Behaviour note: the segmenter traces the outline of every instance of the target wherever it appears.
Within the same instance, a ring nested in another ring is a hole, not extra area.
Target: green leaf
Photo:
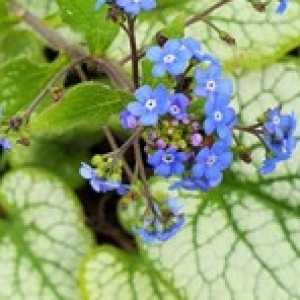
[[[268,65],[276,61],[283,56],[289,51],[300,45],[300,0],[290,1],[288,10],[285,14],[279,15],[275,13],[277,3],[274,0],[268,7],[266,13],[260,13],[254,10],[249,1],[241,0],[235,0],[214,11],[209,20],[222,30],[226,32],[236,39],[236,46],[230,46],[220,40],[219,35],[209,26],[204,22],[199,21],[193,25],[186,28],[185,33],[185,37],[189,36],[194,38],[203,44],[204,50],[208,51],[222,61],[227,69],[230,71],[237,69],[253,69]],[[203,11],[216,2],[213,0],[204,0],[200,1],[191,1],[188,5],[189,9],[189,13],[185,13],[183,8],[177,9],[176,13],[172,14],[165,18],[158,19],[156,15],[155,21],[147,19],[148,27],[146,22],[142,22],[138,28],[138,33],[139,39],[143,41],[142,45],[153,45],[153,38],[158,31],[162,29],[178,15],[185,15],[184,21],[195,14]],[[114,44],[114,48],[110,50],[110,55],[117,59],[128,54],[128,49],[123,46],[126,41],[126,36],[119,36]],[[157,9],[155,11],[158,15],[164,13]]]
[[[0,104],[3,108],[5,118],[10,117],[26,107],[29,103],[33,101],[34,99],[47,84],[50,79],[57,73],[58,73],[65,64],[65,60],[59,60],[51,64],[46,63],[40,64],[33,63],[29,59],[22,57],[12,59],[0,65]]]
[[[164,28],[161,31],[162,34],[168,38],[182,38],[184,35],[184,15],[183,17],[182,15],[177,17]]]
[[[38,62],[45,62],[45,57],[43,54],[43,45],[41,41],[37,39],[35,35],[29,31],[23,30],[16,30],[12,29],[12,30],[7,31],[5,35],[0,39],[0,64],[10,59],[15,58],[19,56],[25,56],[33,61]]]
[[[107,19],[107,8],[103,7],[98,11],[95,10],[95,0],[75,0],[71,1],[67,0],[56,0],[60,8],[63,20],[71,26],[74,30],[79,32],[83,34],[89,46],[90,50],[93,54],[99,55],[104,54],[106,50],[114,40],[119,31],[119,26],[111,21]]]
[[[24,146],[16,143],[8,153],[9,164],[13,168],[18,168],[26,166],[37,167],[46,169],[57,175],[61,180],[66,182],[69,186],[76,187],[83,183],[78,171],[81,161],[86,161],[88,156],[86,150],[79,145],[74,143],[70,144],[62,144],[57,141],[51,143],[47,141],[34,139],[30,139],[30,146]]]
[[[92,244],[92,240],[84,225],[78,201],[71,190],[53,176],[35,169],[21,169],[5,176],[0,187],[0,205],[4,207],[7,215],[5,219],[0,219],[0,279],[1,285],[0,298],[4,300],[12,299],[37,300],[43,299],[72,300],[80,299],[76,279],[76,271],[83,255],[88,251]]]
[[[82,266],[81,273],[80,282],[83,300],[118,299],[126,300],[135,299],[151,299],[155,300],[168,299],[184,299],[178,290],[173,286],[173,282],[164,274],[160,271],[156,270],[154,266],[149,262],[146,256],[140,256],[136,253],[126,253],[108,246],[104,246],[97,249],[90,254]]]
[[[165,193],[182,200],[185,206],[186,225],[175,237],[160,245],[148,246],[139,241],[136,256],[139,256],[141,265],[146,257],[147,263],[166,278],[170,279],[173,287],[177,288],[185,299],[199,299],[203,300],[216,299],[233,299],[244,300],[267,299],[277,300],[288,299],[300,299],[300,287],[298,283],[300,272],[299,258],[300,253],[300,148],[288,162],[280,165],[274,174],[266,177],[257,176],[256,166],[239,163],[235,163],[233,167],[234,172],[228,170],[222,184],[208,193],[175,191],[168,191],[169,181],[154,181],[151,186],[154,197],[158,198]],[[300,109],[298,103],[300,96],[300,67],[292,63],[278,64],[256,72],[236,72],[235,79],[236,94],[235,103],[242,111],[240,117],[243,123],[251,124],[268,108],[282,103],[284,111],[294,111],[300,117]],[[128,259],[123,257],[109,261],[107,266],[98,262],[110,256],[112,251],[105,249],[87,262],[82,274],[86,279],[83,283],[83,290],[88,292],[86,299],[94,299],[96,294],[99,300],[103,299],[100,289],[109,277],[118,278],[116,274],[121,277],[109,283],[110,292],[122,290],[122,298],[127,299],[140,299],[132,297],[132,291],[140,289],[141,284],[137,281],[131,281],[123,265],[128,263]],[[121,220],[130,231],[143,215],[144,210],[134,202],[127,210],[120,208]],[[256,149],[253,155],[255,165],[262,160],[262,150]],[[155,297],[151,287],[145,285],[143,292],[151,298]],[[240,137],[250,146],[256,141],[248,135]],[[93,285],[88,278],[98,278],[99,286]],[[163,295],[157,299],[177,299]],[[145,272],[143,277],[151,276],[151,271]],[[115,266],[112,272],[109,266],[110,262]]]
[[[187,29],[186,34],[197,38],[204,43],[206,48],[223,61],[226,62],[226,67],[232,70],[238,68],[246,68],[250,69],[257,68],[275,61],[286,53],[300,44],[300,21],[299,17],[300,13],[300,1],[290,1],[288,9],[285,14],[279,15],[275,13],[276,5],[276,1],[272,2],[267,8],[266,13],[261,13],[254,10],[249,1],[237,0],[227,4],[214,12],[209,19],[218,27],[229,34],[236,39],[236,47],[231,47],[224,43],[220,42],[218,34],[214,31],[204,22],[198,22]],[[198,6],[193,8],[193,12],[202,10],[215,2],[211,0],[201,1]]]
[[[34,135],[52,138],[62,136],[83,136],[100,132],[102,126],[107,124],[112,116],[120,112],[129,100],[131,96],[125,92],[116,90],[104,84],[88,82],[90,83],[86,83],[80,84],[68,90],[62,99],[45,110],[31,121],[31,130]]]

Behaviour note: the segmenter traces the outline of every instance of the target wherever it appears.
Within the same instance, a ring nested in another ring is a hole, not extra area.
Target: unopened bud
[[[221,31],[219,35],[222,40],[231,46],[232,46],[236,45],[236,41],[235,38],[228,34],[227,32]]]

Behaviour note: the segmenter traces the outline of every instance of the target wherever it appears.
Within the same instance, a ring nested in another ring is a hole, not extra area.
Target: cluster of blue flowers
[[[294,114],[282,114],[280,107],[279,108],[271,109],[266,113],[266,120],[263,125],[263,134],[262,138],[266,146],[267,153],[267,157],[264,162],[260,170],[261,174],[267,174],[273,171],[276,167],[277,163],[286,160],[290,158],[296,146],[296,139],[294,135],[296,127],[296,120]]]
[[[230,147],[232,143],[232,133],[236,119],[236,115],[229,103],[233,92],[232,81],[222,76],[222,70],[218,60],[202,50],[200,44],[191,38],[168,40],[164,45],[151,47],[145,55],[153,64],[152,74],[156,77],[161,77],[167,74],[176,84],[186,76],[194,75],[194,82],[192,88],[184,91],[170,90],[161,84],[153,89],[149,86],[145,85],[135,91],[135,101],[128,104],[126,110],[121,113],[121,123],[126,129],[135,127],[139,125],[147,127],[147,134],[150,139],[148,146],[149,153],[148,162],[153,168],[155,175],[166,177],[181,175],[182,179],[173,186],[182,187],[191,190],[200,190],[205,191],[219,184],[222,179],[222,172],[229,167],[232,160]],[[169,130],[173,138],[179,132],[178,136],[181,141],[189,141],[189,143],[180,143],[169,138]],[[195,113],[192,109],[194,104],[204,108]]]
[[[162,78],[168,84],[159,84],[153,87],[146,85],[139,87],[134,94],[134,100],[120,113],[120,123],[124,129],[133,130],[138,127],[143,127],[143,136],[146,146],[147,162],[153,169],[154,175],[168,178],[175,176],[176,180],[169,189],[183,188],[189,190],[207,191],[217,186],[221,183],[224,171],[229,168],[233,160],[233,130],[236,124],[236,114],[230,103],[233,92],[233,85],[231,80],[223,76],[221,65],[217,59],[203,50],[200,44],[192,38],[161,40],[159,45],[151,47],[146,51],[145,57],[153,63],[152,72],[153,77]],[[283,115],[278,107],[268,111],[263,122],[253,129],[253,133],[263,141],[267,154],[260,171],[264,175],[274,170],[278,162],[288,159],[291,155],[296,145],[294,134],[296,123],[293,115]],[[163,201],[150,200],[151,205],[147,202],[146,216],[143,220],[143,225],[133,230],[144,242],[153,243],[166,241],[174,235],[181,229],[185,221],[182,206],[176,198]],[[116,177],[108,177],[101,171],[102,167],[96,164],[96,169],[82,162],[80,170],[81,176],[87,180],[96,192],[117,191],[121,196],[129,191],[129,186],[122,184],[120,174]],[[129,16],[134,17],[142,11],[150,11],[156,7],[156,0],[96,0],[96,10],[105,3]],[[280,0],[277,9],[277,13],[282,14],[287,8],[288,0]]]
[[[106,3],[116,7],[128,14],[134,16],[138,14],[142,11],[149,11],[155,8],[156,6],[156,0],[97,0],[95,7],[97,11],[104,3]]]

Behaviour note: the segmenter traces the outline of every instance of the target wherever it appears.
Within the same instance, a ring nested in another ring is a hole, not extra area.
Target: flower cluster
[[[266,120],[263,125],[263,134],[262,138],[266,146],[267,153],[267,157],[264,162],[260,170],[261,174],[266,174],[272,172],[276,167],[277,163],[286,160],[290,158],[296,146],[296,139],[294,134],[296,127],[296,120],[294,114],[282,114],[280,107],[279,108],[271,109],[266,113]]]
[[[135,93],[135,101],[128,104],[126,110],[121,113],[120,119],[124,129],[133,128],[139,125],[147,127],[144,136],[147,146],[149,165],[153,167],[155,175],[164,177],[181,176],[181,180],[173,186],[205,191],[219,184],[222,179],[222,172],[229,167],[232,160],[232,156],[230,148],[232,143],[232,133],[236,118],[235,112],[230,105],[230,100],[233,90],[231,80],[222,76],[222,69],[217,59],[204,52],[198,42],[191,38],[180,39],[173,39],[166,41],[164,45],[151,47],[146,53],[146,57],[152,61],[153,65],[152,74],[157,77],[166,76],[175,84],[175,89],[169,89],[161,84],[152,89],[149,85],[141,86]],[[186,89],[179,89],[180,83],[188,76],[193,76],[194,79]]]
[[[89,165],[85,163],[81,163],[81,166],[79,172],[82,178],[88,180],[91,186],[95,192],[101,193],[105,193],[111,191],[115,191],[121,195],[125,194],[128,190],[128,186],[121,183],[121,164],[118,160],[114,162],[114,161],[109,158],[104,157],[97,155],[92,159],[92,163],[95,168],[94,168]]]
[[[95,6],[96,10],[97,10],[105,3],[106,3],[121,10],[130,15],[134,16],[138,14],[142,11],[148,11],[153,10],[156,6],[156,1],[154,0],[97,0]]]

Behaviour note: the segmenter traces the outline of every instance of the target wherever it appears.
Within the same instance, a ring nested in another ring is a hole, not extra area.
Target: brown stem
[[[134,146],[135,158],[138,170],[142,181],[144,193],[147,203],[147,207],[156,217],[156,210],[154,206],[153,197],[149,188],[149,186],[147,182],[147,178],[145,170],[144,165],[141,154],[140,146],[139,142],[139,138],[136,138],[134,142]]]
[[[136,89],[139,87],[139,62],[137,46],[135,32],[135,18],[129,17],[128,18],[128,33],[130,45],[131,53],[132,73],[132,77],[135,90]]]
[[[201,21],[207,16],[211,14],[212,12],[226,4],[234,0],[220,0],[214,4],[206,9],[206,10],[200,13],[195,15],[189,19],[185,22],[185,26],[189,26],[199,21]]]
[[[11,8],[14,12],[18,16],[22,17],[23,21],[26,23],[45,40],[49,43],[51,47],[59,51],[63,50],[65,52],[69,54],[72,58],[76,59],[87,56],[87,52],[84,49],[71,44],[67,41],[58,33],[48,28],[44,25],[40,19],[27,10],[15,0],[10,1]]]
[[[0,205],[0,219],[7,219],[7,214],[4,208]]]
[[[106,137],[111,147],[114,151],[114,152],[118,152],[119,148],[111,132],[108,127],[103,127],[103,130]],[[120,152],[119,157],[122,161],[124,170],[129,180],[129,181],[133,183],[135,179],[135,177],[132,171],[127,162],[124,158],[123,153],[121,153]]]
[[[117,154],[118,156],[120,152],[121,153],[124,154],[127,150],[133,143],[136,138],[140,136],[143,130],[143,127],[137,127],[133,133],[122,146],[118,149]]]

